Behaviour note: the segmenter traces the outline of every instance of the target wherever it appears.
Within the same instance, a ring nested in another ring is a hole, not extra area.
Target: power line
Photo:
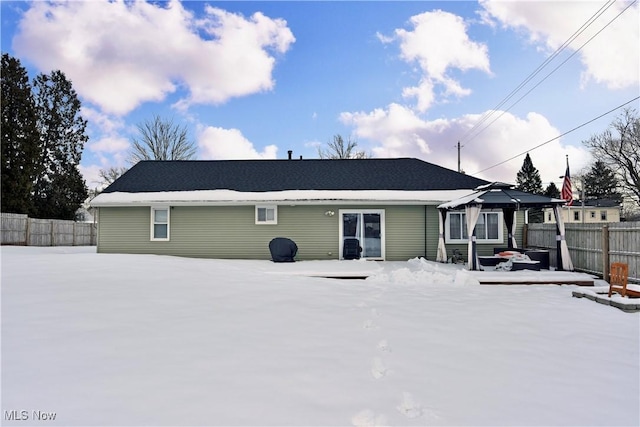
[[[460,140],[464,140],[467,136],[471,134],[487,120],[503,105],[527,84],[551,62],[581,34],[591,25],[609,8],[615,3],[615,0],[611,1],[608,1],[597,11],[577,30],[551,55],[531,73],[499,103],[491,110],[483,115],[480,120],[460,137]],[[486,127],[470,138],[469,141],[479,135]]]
[[[541,84],[575,55],[612,23],[627,10],[634,4],[638,1],[635,0],[631,3],[596,33],[591,37],[577,49],[568,57],[541,80],[519,98],[513,103],[505,110],[500,113],[497,117],[490,122],[474,135],[474,139],[482,132],[505,114],[531,92]]]
[[[471,175],[475,175],[496,167],[515,159],[525,154],[543,146],[579,129],[629,104],[639,99],[640,99],[640,95],[596,117],[575,127],[570,130],[563,133],[555,137],[535,146],[516,155],[489,167],[474,173]]]

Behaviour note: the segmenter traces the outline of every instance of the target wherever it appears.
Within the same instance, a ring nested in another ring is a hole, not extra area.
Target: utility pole
[[[457,143],[457,151],[458,169],[459,174],[461,171],[461,145],[459,141]]]

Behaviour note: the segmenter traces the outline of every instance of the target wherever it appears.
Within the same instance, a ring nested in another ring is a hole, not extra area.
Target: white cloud
[[[318,149],[324,145],[323,143],[317,140],[310,140],[312,141],[308,141],[304,142],[304,147],[311,148],[317,151]]]
[[[85,166],[81,163],[78,168],[81,174],[85,180],[87,186],[90,190],[93,189],[102,187],[101,185],[100,170],[103,168],[99,165],[93,165]]]
[[[483,16],[487,22],[497,22],[504,27],[522,31],[533,43],[542,47],[551,52],[556,50],[592,17],[604,4],[599,2],[525,2],[484,0],[480,2],[484,9]],[[584,84],[592,80],[605,85],[612,90],[638,85],[640,81],[640,19],[639,7],[636,3],[616,19],[581,50],[579,56],[585,68],[582,78]],[[627,0],[613,4],[569,46],[569,50],[576,50],[630,4]]]
[[[97,127],[101,133],[112,134],[117,132],[125,126],[124,120],[120,117],[116,117],[105,114],[93,108],[83,105],[81,109],[81,116],[88,121],[89,125]]]
[[[125,138],[115,135],[103,137],[95,141],[91,140],[88,142],[87,147],[90,151],[101,153],[112,153],[110,154],[120,153],[128,150],[130,146],[129,141]]]
[[[129,139],[121,135],[126,129],[126,125],[123,119],[105,114],[93,108],[82,106],[81,116],[88,121],[88,126],[87,130],[90,137],[89,141],[86,143],[82,163],[80,170],[90,188],[96,187],[100,184],[99,171],[113,166],[120,167],[128,165],[128,154],[130,147]]]
[[[200,159],[226,160],[237,159],[275,159],[277,155],[277,146],[273,145],[266,146],[262,152],[258,152],[250,141],[237,129],[226,129],[218,127],[207,126],[203,128],[199,129],[197,138],[200,149]]]
[[[444,88],[443,96],[465,96],[472,92],[462,87],[459,81],[452,78],[448,73],[452,69],[463,70],[477,69],[486,73],[491,74],[489,62],[488,50],[486,45],[472,41],[467,34],[467,26],[462,18],[453,14],[439,10],[435,10],[410,17],[410,23],[414,27],[410,30],[396,29],[394,37],[388,37],[378,34],[378,39],[384,43],[398,40],[402,58],[409,63],[418,63],[422,74],[419,85],[414,87],[408,87],[403,90],[403,96],[417,98],[416,108],[423,113],[436,101],[436,87]]]
[[[376,157],[414,157],[455,170],[457,170],[457,151],[456,147],[458,139],[478,121],[482,115],[467,115],[453,119],[423,120],[410,109],[397,104],[392,104],[386,109],[377,109],[371,112],[343,113],[340,118],[343,123],[354,127],[356,136],[369,140],[374,147],[372,151]],[[561,134],[546,118],[537,113],[530,113],[523,119],[506,112],[488,128],[475,138],[465,143],[461,151],[461,161],[462,169],[475,176],[491,181],[515,182],[517,173],[524,159],[524,155],[491,169],[478,173],[483,170],[519,154]],[[572,170],[578,171],[590,162],[592,156],[585,148],[566,145],[557,140],[530,152],[534,165],[540,172],[543,182],[559,181],[558,177],[565,172],[565,155],[569,154]]]
[[[184,87],[189,93],[176,104],[183,108],[195,103],[208,104],[223,103],[229,99],[271,89],[274,85],[272,73],[275,62],[274,53],[279,54],[286,52],[295,39],[284,20],[268,18],[259,12],[248,18],[206,6],[204,16],[197,18],[177,0],[172,0],[164,7],[142,1],[126,2],[122,1],[58,2],[33,2],[19,24],[19,30],[13,41],[14,48],[18,54],[36,64],[41,70],[61,69],[73,81],[74,87],[82,97],[109,113],[121,115],[128,113],[144,102],[162,100],[179,87]]]

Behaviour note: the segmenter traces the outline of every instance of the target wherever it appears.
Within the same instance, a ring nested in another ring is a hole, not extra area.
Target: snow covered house
[[[325,160],[314,159],[199,161],[141,161],[107,188],[90,203],[98,211],[98,252],[161,254],[194,257],[251,259],[270,259],[268,244],[274,237],[288,237],[299,247],[297,260],[342,259],[344,239],[357,238],[362,248],[362,259],[403,260],[418,256],[436,259],[439,235],[438,205],[467,194],[486,181],[413,158],[389,159]],[[458,217],[446,223],[447,248],[465,248],[467,241],[463,224]],[[493,246],[504,246],[507,234],[502,227],[494,227],[478,244],[480,254],[492,254]],[[502,211],[487,213],[487,223],[502,224]]]

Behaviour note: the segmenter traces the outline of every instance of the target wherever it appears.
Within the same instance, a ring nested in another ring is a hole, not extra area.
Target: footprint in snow
[[[408,418],[417,418],[423,414],[423,409],[421,405],[416,401],[411,393],[404,392],[402,401],[397,407],[400,413],[404,415]]]
[[[377,347],[380,351],[387,352],[391,352],[391,348],[388,343],[387,340],[382,340],[378,343]]]
[[[384,365],[384,364],[380,358],[374,358],[372,361],[371,373],[372,375],[375,379],[379,379],[385,376],[387,376],[386,375],[388,371]]]
[[[372,410],[366,409],[353,416],[351,420],[354,427],[378,427],[386,425],[386,420],[384,416],[380,414],[376,415]]]
[[[374,320],[368,319],[370,320],[365,321],[363,325],[363,328],[369,330],[377,329],[377,327],[373,321]]]

